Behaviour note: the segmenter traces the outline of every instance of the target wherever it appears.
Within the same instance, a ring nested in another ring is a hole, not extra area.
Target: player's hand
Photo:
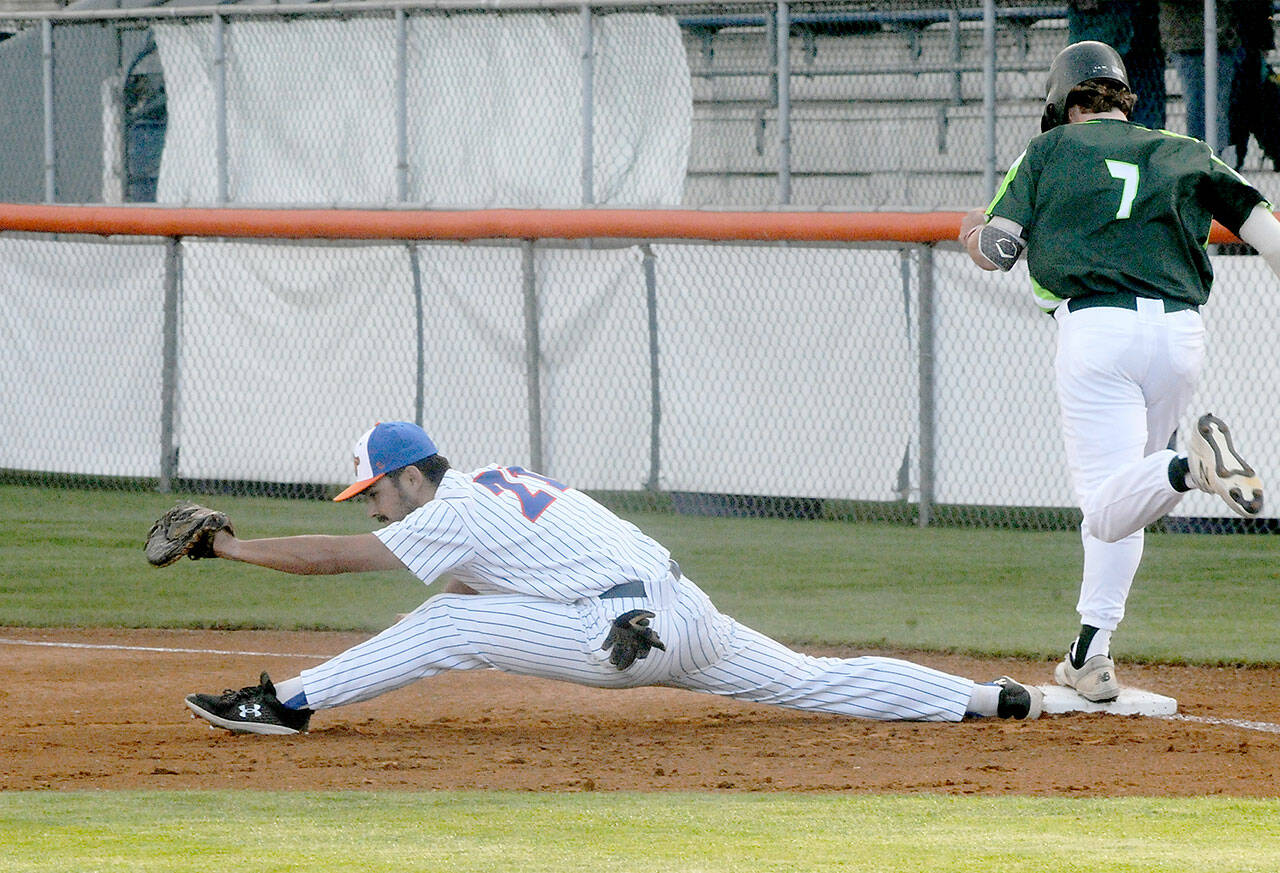
[[[1000,268],[983,254],[979,242],[979,231],[988,224],[987,214],[984,209],[979,208],[968,211],[962,220],[961,226],[958,238],[963,248],[977,266],[986,271],[993,271]]]
[[[650,626],[650,620],[655,617],[655,613],[645,610],[635,609],[622,614],[615,618],[600,650],[610,651],[609,660],[618,670],[626,670],[638,659],[645,659],[654,647],[665,652],[666,648],[655,631]]]
[[[987,220],[986,214],[984,209],[979,208],[968,211],[963,217],[959,233],[957,238],[962,244],[967,246],[969,234],[979,229],[986,224]]]

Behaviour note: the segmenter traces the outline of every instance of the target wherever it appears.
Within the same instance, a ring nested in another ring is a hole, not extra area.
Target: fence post
[[[996,185],[996,21],[994,0],[984,0],[983,7],[984,78],[983,108],[985,127],[984,140],[984,165],[983,169],[985,198],[988,202],[994,197]]]
[[[396,171],[397,201],[403,203],[408,199],[408,153],[407,130],[407,16],[404,8],[397,8],[395,12],[396,32],[395,67],[395,83]],[[415,279],[416,277],[416,249],[413,249],[415,260]]]
[[[43,102],[44,198],[46,203],[56,203],[56,165],[54,107],[54,63],[52,21],[48,18],[41,20],[42,54]]]
[[[934,497],[936,399],[935,394],[934,277],[934,249],[930,244],[919,248],[918,340],[919,418],[919,506],[918,525],[923,528],[930,524]]]
[[[1215,153],[1219,153],[1226,144],[1219,141],[1219,132],[1217,128],[1218,104],[1218,83],[1219,75],[1216,0],[1204,0],[1203,21],[1204,46],[1203,55],[1204,70],[1203,77],[1204,86],[1203,101],[1205,141]]]
[[[227,105],[226,80],[225,18],[216,11],[213,15],[213,73],[215,129],[216,191],[216,204],[223,205],[228,202],[229,183],[228,178]]]
[[[650,380],[650,466],[646,489],[650,491],[659,491],[661,450],[660,436],[661,406],[656,277],[656,263],[652,248],[649,244],[641,245],[643,274],[646,288],[646,300],[648,316]]]
[[[530,465],[535,471],[544,472],[540,371],[540,334],[534,241],[526,239],[521,242],[525,332],[527,394],[530,437]]]
[[[582,181],[582,205],[591,205],[595,204],[594,189],[594,43],[592,9],[584,3],[580,8],[581,39],[582,49],[581,65],[582,73],[582,124],[583,128]]]
[[[411,241],[408,245],[410,261],[416,323],[416,368],[415,391],[415,423],[422,427],[424,423],[425,393],[425,348],[423,298],[419,246]]]
[[[955,69],[952,75],[952,104],[956,106],[963,106],[963,74],[961,70],[963,63],[963,53],[959,10],[953,8],[948,11],[948,28],[951,52],[951,59]]]
[[[776,9],[776,62],[777,68],[776,85],[777,89],[779,168],[778,177],[778,203],[784,206],[791,203],[790,55],[789,50],[790,23],[788,2],[779,0]]]
[[[180,237],[169,237],[165,243],[162,356],[161,439],[160,472],[158,490],[163,493],[171,492],[177,473],[179,448],[176,443],[176,425],[178,393],[181,267]]]

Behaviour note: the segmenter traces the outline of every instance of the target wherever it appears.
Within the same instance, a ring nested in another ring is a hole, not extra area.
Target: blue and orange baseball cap
[[[356,481],[334,498],[334,501],[344,501],[359,494],[387,474],[438,453],[437,447],[421,427],[411,422],[394,421],[378,423],[358,439],[353,451]]]

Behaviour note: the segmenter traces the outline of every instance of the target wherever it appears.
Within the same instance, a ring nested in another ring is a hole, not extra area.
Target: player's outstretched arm
[[[325,575],[352,572],[405,569],[399,559],[373,534],[363,534],[342,536],[310,535],[242,540],[224,530],[216,534],[212,543],[215,556],[300,575]]]

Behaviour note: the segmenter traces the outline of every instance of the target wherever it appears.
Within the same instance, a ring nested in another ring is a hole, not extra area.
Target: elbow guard
[[[1266,205],[1260,204],[1254,208],[1238,232],[1239,237],[1246,243],[1254,248],[1277,276],[1280,276],[1280,221],[1268,209]]]
[[[1022,227],[1013,222],[998,217],[993,219],[980,229],[978,237],[978,252],[1002,271],[1007,272],[1013,267],[1024,250],[1026,244],[1021,234]]]

